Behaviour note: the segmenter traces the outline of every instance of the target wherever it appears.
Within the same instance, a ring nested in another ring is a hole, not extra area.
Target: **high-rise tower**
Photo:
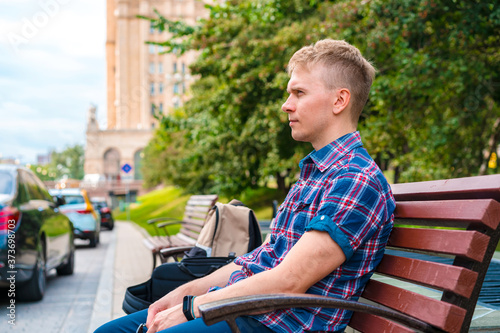
[[[154,8],[170,20],[182,20],[192,25],[200,18],[206,16],[205,2],[200,0],[107,0],[107,32],[106,48],[107,70],[107,128],[101,129],[97,123],[94,106],[89,111],[89,120],[87,126],[87,144],[85,154],[85,174],[100,174],[108,180],[117,180],[124,174],[119,169],[126,163],[132,166],[133,179],[141,179],[140,166],[143,149],[151,138],[157,122],[154,116],[154,112],[168,112],[173,108],[181,105],[188,98],[187,90],[192,80],[187,66],[194,60],[195,53],[189,52],[181,56],[173,54],[160,54],[162,50],[157,46],[146,44],[145,41],[163,41],[169,38],[168,32],[161,33],[153,28],[149,21],[137,18],[138,15],[154,17]]]

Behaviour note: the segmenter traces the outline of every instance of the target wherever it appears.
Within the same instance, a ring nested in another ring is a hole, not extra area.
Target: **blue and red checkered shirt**
[[[228,285],[233,284],[252,275],[277,266],[306,231],[315,230],[328,232],[333,239],[342,249],[347,260],[338,268],[311,287],[306,293],[356,300],[381,259],[393,224],[393,214],[395,203],[390,187],[381,171],[363,147],[358,131],[340,138],[318,151],[314,151],[302,160],[300,164],[301,171],[300,178],[290,191],[279,209],[272,229],[270,242],[236,259],[235,263],[242,266],[242,270],[234,272],[230,277]],[[276,332],[333,331],[344,329],[352,313],[346,310],[314,308],[280,310],[253,317]]]

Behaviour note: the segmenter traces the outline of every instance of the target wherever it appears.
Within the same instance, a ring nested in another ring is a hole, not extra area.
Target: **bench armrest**
[[[242,297],[232,298],[200,305],[199,309],[205,323],[209,325],[222,321],[226,321],[231,328],[233,332],[239,332],[235,319],[243,315],[248,315],[267,312],[279,309],[295,308],[319,307],[344,309],[352,311],[368,313],[383,317],[414,329],[426,332],[439,332],[435,328],[424,322],[396,311],[387,308],[354,301],[307,294],[265,294]]]
[[[192,246],[183,246],[179,247],[176,247],[168,248],[160,250],[160,254],[162,263],[166,262],[171,256],[175,261],[178,261],[179,255],[183,255],[185,252],[190,250],[194,247]]]
[[[173,221],[178,221],[178,219],[170,217],[159,217],[161,218],[156,218],[148,220],[147,223],[153,225],[157,236],[161,236],[160,235],[158,227],[158,222]],[[168,237],[168,234],[167,235]]]
[[[159,222],[170,221],[170,220],[179,221],[179,219],[171,217],[161,217],[159,218],[151,219],[146,222],[149,224],[151,224]]]

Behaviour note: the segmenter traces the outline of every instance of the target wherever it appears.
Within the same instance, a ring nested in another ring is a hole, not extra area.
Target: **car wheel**
[[[57,274],[60,275],[72,275],[74,271],[74,263],[75,247],[72,240],[71,239],[72,244],[70,246],[70,253],[67,262],[56,268]]]
[[[46,273],[45,250],[45,245],[42,241],[39,247],[37,255],[37,260],[32,277],[26,284],[19,288],[17,296],[20,301],[38,301],[42,299],[44,295],[46,284]]]
[[[108,226],[109,231],[110,230],[113,230],[114,226],[114,221],[112,218]]]
[[[96,247],[99,242],[99,233],[96,232],[93,237],[93,238],[90,239],[90,247]]]

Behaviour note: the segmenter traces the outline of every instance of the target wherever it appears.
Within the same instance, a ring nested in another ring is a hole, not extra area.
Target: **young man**
[[[295,53],[288,66],[290,77],[287,89],[289,96],[282,108],[288,115],[293,139],[312,143],[314,151],[302,160],[300,178],[287,195],[277,214],[270,238],[265,244],[206,277],[188,283],[171,292],[145,310],[110,323],[97,332],[109,332],[119,326],[123,332],[133,332],[141,322],[145,322],[149,332],[219,332],[230,331],[224,322],[207,327],[199,317],[198,305],[231,297],[270,293],[308,293],[348,299],[357,299],[382,256],[393,222],[394,201],[388,184],[382,173],[362,146],[359,134],[356,130],[358,118],[366,102],[375,72],[373,66],[363,58],[358,49],[343,41],[322,40]],[[343,331],[350,317],[351,312],[337,309],[308,308],[283,310],[240,318],[239,324],[244,332]],[[183,300],[193,302],[191,312],[183,313]],[[196,295],[194,299],[185,295]]]

